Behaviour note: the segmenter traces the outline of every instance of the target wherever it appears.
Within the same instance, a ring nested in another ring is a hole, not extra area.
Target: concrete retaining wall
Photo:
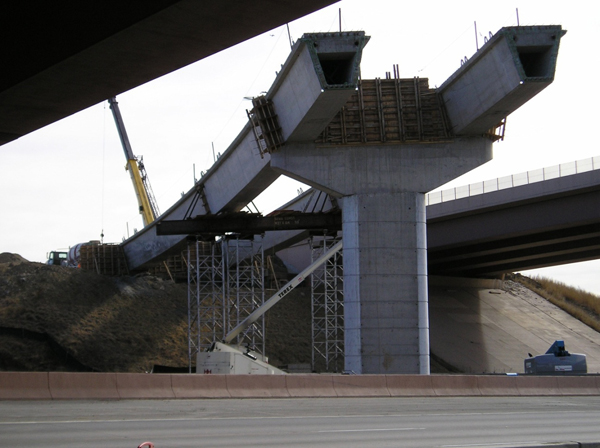
[[[551,377],[490,375],[486,376],[468,375],[330,375],[323,374],[265,375],[210,375],[106,373],[24,372],[0,372],[0,400],[96,399],[140,399],[281,398],[340,397],[383,397],[418,396],[425,397],[448,396],[515,396],[600,395],[600,376],[571,376]]]

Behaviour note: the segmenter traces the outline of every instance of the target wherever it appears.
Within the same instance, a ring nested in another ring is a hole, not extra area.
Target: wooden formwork
[[[162,277],[167,277],[174,281],[177,279],[187,279],[187,272],[188,266],[187,262],[188,256],[188,248],[176,254],[171,255],[159,263],[156,264],[151,271],[154,275]],[[199,255],[203,256],[211,254],[211,242],[200,242],[198,246],[200,249]],[[193,261],[196,259],[196,244],[190,244],[189,249],[189,255]]]
[[[115,244],[89,244],[81,247],[80,252],[80,267],[83,269],[96,271],[97,273],[105,275],[128,275],[129,272],[121,245]]]
[[[181,279],[187,278],[187,252],[185,251],[179,254],[171,255],[164,260],[158,263],[151,268],[151,273],[156,276],[160,277],[169,278],[174,281]]]
[[[452,139],[442,102],[435,89],[430,89],[426,78],[394,79],[377,79],[360,81],[358,88],[351,98],[318,138],[317,143],[335,145],[377,143],[395,143],[435,142]]]

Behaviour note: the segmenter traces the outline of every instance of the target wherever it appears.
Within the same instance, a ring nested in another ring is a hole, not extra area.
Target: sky
[[[225,150],[247,122],[246,109],[252,108],[247,98],[268,90],[290,51],[290,44],[307,32],[339,31],[340,8],[342,31],[364,30],[372,38],[363,51],[362,78],[384,77],[398,63],[401,77],[428,77],[430,86],[440,86],[459,66],[462,58],[471,56],[483,45],[484,37],[504,26],[527,25],[560,25],[568,31],[561,41],[555,79],[550,86],[507,118],[505,141],[494,144],[494,160],[447,184],[442,189],[598,156],[600,151],[597,139],[589,138],[598,123],[599,90],[593,86],[600,64],[595,56],[600,42],[600,2],[579,2],[524,0],[520,2],[446,1],[408,2],[393,0],[345,0],[288,24],[280,27],[117,96],[134,154],[142,157],[161,212],[166,210],[214,163],[214,157]],[[45,261],[47,253],[94,239],[117,244],[143,226],[112,115],[105,101],[0,147],[0,252],[17,253],[31,261]],[[528,275],[541,275],[600,295],[600,260],[523,272]],[[265,214],[294,197],[303,185],[283,177],[254,203]]]

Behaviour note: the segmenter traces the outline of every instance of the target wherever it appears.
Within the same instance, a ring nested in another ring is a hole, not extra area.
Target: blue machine
[[[587,366],[586,355],[582,354],[572,354],[567,351],[563,340],[556,340],[545,354],[533,357],[529,354],[530,357],[525,359],[524,364],[526,374],[551,375],[581,374],[587,374]]]

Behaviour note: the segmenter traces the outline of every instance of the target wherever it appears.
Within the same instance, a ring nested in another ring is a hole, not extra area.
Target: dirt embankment
[[[29,262],[14,254],[0,254],[0,370],[84,370],[140,372],[148,370],[154,364],[168,364],[183,365],[187,358],[187,297],[185,285],[173,284],[150,276],[134,278],[101,276],[89,271]]]
[[[29,371],[101,371],[140,372],[149,371],[154,365],[188,367],[187,307],[187,285],[151,276],[123,277],[107,277],[89,271],[29,262],[16,254],[1,253],[0,258],[0,370]],[[310,293],[300,287],[294,294],[270,311],[267,320],[266,351],[273,365],[283,365],[295,363],[310,363]]]

